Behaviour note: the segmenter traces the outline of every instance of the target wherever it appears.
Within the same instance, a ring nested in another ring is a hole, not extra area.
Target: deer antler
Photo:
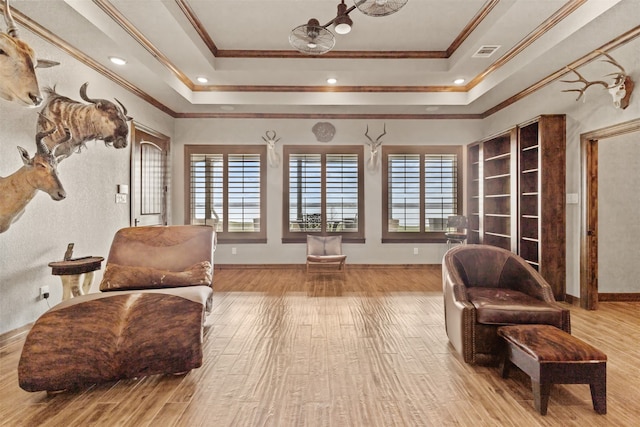
[[[614,83],[607,88],[611,88],[617,86],[623,82],[628,75],[623,66],[620,64],[612,57],[607,53],[600,50],[596,51],[600,53],[608,58],[608,59],[601,61],[609,63],[619,68],[621,72],[607,74],[607,76],[615,76]]]
[[[277,134],[275,130],[271,131],[267,131],[265,132],[265,136],[262,137],[263,140],[268,143],[270,142],[275,143],[279,141],[280,139],[281,138],[276,139]],[[271,137],[270,132],[273,132],[273,134]],[[266,139],[265,137],[266,135]]]
[[[609,84],[604,81],[589,81],[584,78],[579,72],[572,68],[567,66],[566,68],[575,73],[579,78],[575,80],[561,80],[561,82],[570,83],[584,83],[585,86],[579,89],[570,89],[562,90],[562,92],[579,92],[579,96],[576,99],[576,101],[580,99],[584,93],[587,88],[596,84],[601,85],[606,89],[609,89]]]
[[[576,101],[580,99],[588,87],[595,85],[601,85],[606,89],[611,89],[616,87],[625,81],[627,74],[624,68],[611,56],[607,53],[601,50],[597,50],[597,52],[609,58],[600,61],[609,63],[619,68],[619,72],[607,74],[606,76],[615,76],[612,84],[602,80],[594,81],[588,81],[576,70],[568,66],[566,68],[575,73],[579,78],[575,80],[560,80],[561,82],[570,83],[583,83],[585,86],[581,88],[563,90],[563,92],[578,92],[580,93]]]
[[[386,134],[386,122],[383,126],[383,133],[377,137],[375,141],[368,135],[368,124],[366,130],[365,135],[369,140],[372,143],[370,144],[372,147],[376,147],[382,143],[383,142],[379,140]]]

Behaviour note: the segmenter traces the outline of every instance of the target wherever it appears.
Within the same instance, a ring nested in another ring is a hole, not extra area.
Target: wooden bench
[[[503,378],[507,378],[511,364],[517,366],[531,378],[535,407],[542,415],[546,415],[551,384],[589,384],[594,410],[599,414],[606,414],[606,366],[607,356],[599,350],[577,338],[557,328],[547,325],[515,325],[498,327],[498,335],[504,339],[506,343],[501,369]]]

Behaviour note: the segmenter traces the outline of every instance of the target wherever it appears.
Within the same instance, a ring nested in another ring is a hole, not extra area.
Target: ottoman
[[[502,362],[502,376],[507,379],[510,365],[516,365],[531,378],[535,407],[542,415],[546,415],[551,384],[589,384],[594,410],[599,414],[606,414],[606,366],[607,356],[599,350],[577,338],[555,327],[548,325],[515,325],[498,327],[498,335],[502,337],[506,343],[504,355]]]

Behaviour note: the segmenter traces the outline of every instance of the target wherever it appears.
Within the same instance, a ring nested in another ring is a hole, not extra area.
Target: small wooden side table
[[[92,284],[95,271],[101,269],[101,264],[104,258],[97,256],[84,257],[62,261],[49,262],[48,266],[52,268],[52,274],[60,276],[62,282],[63,290],[62,300],[66,300],[81,295],[88,293]],[[82,288],[80,285],[80,278],[84,273]]]

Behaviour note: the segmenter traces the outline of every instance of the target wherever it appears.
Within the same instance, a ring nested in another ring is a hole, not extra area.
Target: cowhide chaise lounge
[[[182,373],[201,366],[204,319],[211,307],[215,232],[208,226],[125,227],[116,233],[111,247],[99,292],[66,300],[50,309],[37,320],[26,338],[19,363],[18,374],[20,387],[28,391],[57,391],[81,388],[98,383],[158,374]]]

